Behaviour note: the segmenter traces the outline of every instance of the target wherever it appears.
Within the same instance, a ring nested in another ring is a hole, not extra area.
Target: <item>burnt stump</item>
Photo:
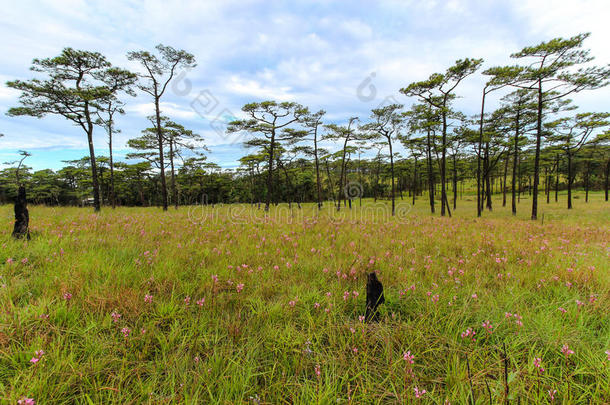
[[[13,228],[12,236],[17,239],[25,238],[29,240],[30,239],[29,228],[29,213],[27,208],[27,204],[26,191],[24,186],[20,186],[18,191],[18,195],[15,201],[14,209],[15,217],[14,230]]]
[[[367,278],[366,295],[366,309],[365,320],[369,322],[373,321],[378,322],[378,313],[377,309],[379,305],[385,302],[385,299],[383,293],[383,284],[379,281],[375,272],[369,273]]]

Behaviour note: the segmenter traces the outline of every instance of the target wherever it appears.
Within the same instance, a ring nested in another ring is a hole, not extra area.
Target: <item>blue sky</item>
[[[385,0],[375,1],[202,1],[147,1],[23,0],[4,8],[0,20],[0,50],[4,56],[0,61],[0,134],[0,162],[16,160],[18,149],[26,149],[34,155],[26,162],[35,169],[60,168],[63,160],[76,159],[88,154],[83,131],[58,117],[34,118],[5,116],[7,109],[17,104],[18,93],[4,85],[7,80],[33,78],[35,73],[29,71],[32,59],[56,56],[65,46],[102,52],[113,64],[136,71],[140,68],[127,60],[126,53],[132,50],[152,50],[158,42],[187,50],[196,56],[198,67],[182,74],[161,105],[164,114],[203,135],[210,150],[208,160],[233,168],[245,152],[241,145],[242,137],[224,135],[222,122],[239,114],[243,103],[268,99],[299,102],[315,110],[325,108],[328,122],[340,122],[350,116],[368,117],[370,110],[386,100],[395,100],[408,106],[413,101],[401,95],[397,89],[445,68],[461,57],[484,57],[486,67],[516,62],[508,56],[523,47],[558,36],[570,36],[582,32],[593,33],[585,44],[596,58],[595,64],[610,64],[607,0],[564,1],[485,1],[463,0],[435,1]],[[147,123],[146,116],[153,112],[151,100],[142,94],[127,100],[127,114],[117,120],[122,133],[114,140],[118,158],[127,154],[126,140],[138,136]],[[478,110],[483,78],[478,73],[459,86],[457,107],[472,115]],[[575,95],[574,99],[583,111],[607,111],[610,88]],[[96,155],[107,155],[106,135],[99,128],[95,135]]]

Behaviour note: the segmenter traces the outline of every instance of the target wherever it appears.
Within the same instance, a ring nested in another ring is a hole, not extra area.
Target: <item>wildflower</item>
[[[321,369],[319,364],[316,364],[314,370],[317,377],[320,377],[321,373]]]
[[[244,284],[242,283],[241,283],[236,286],[236,290],[239,294],[243,289],[244,287]]]
[[[542,367],[541,362],[542,362],[541,358],[534,358],[534,359],[533,363],[536,368],[538,368],[539,372],[542,373],[546,370]]]
[[[569,349],[569,346],[566,344],[565,343],[562,347],[561,351],[565,356],[566,358],[575,353],[573,350]]]
[[[579,308],[584,305],[585,305],[585,303],[579,300],[576,300],[577,305]]]
[[[355,298],[359,296],[359,293],[357,291],[353,291],[352,294],[354,297]]]
[[[321,308],[320,307],[320,304],[317,302],[314,303],[314,308],[317,309]]]
[[[11,264],[15,262],[14,261],[12,258],[7,258],[6,262],[7,264]]]
[[[131,330],[129,328],[125,327],[121,329],[121,332],[125,338],[128,338],[131,332]]]
[[[40,360],[40,359],[36,357],[32,357],[32,360],[31,358],[30,363],[35,364]]]
[[[114,323],[116,323],[120,320],[121,316],[122,315],[116,312],[112,312],[111,315],[112,318]]]
[[[563,313],[565,314],[567,311],[565,308],[561,307],[559,307],[558,310]]]
[[[475,293],[471,295],[472,298],[476,300],[477,298],[478,300],[478,295]]]
[[[39,317],[39,318],[44,319],[48,319],[49,317],[49,315],[47,314],[41,314]]]
[[[487,320],[482,323],[482,327],[488,330],[489,333],[492,333],[492,330],[493,328],[490,322],[490,321]]]
[[[148,294],[146,294],[144,298],[144,302],[147,303],[151,303],[153,298],[152,295]]]
[[[67,301],[72,299],[72,294],[68,292],[67,292],[63,294],[63,299]]]
[[[212,275],[211,277],[214,283],[217,283],[218,281],[218,276],[216,275]]]
[[[410,353],[412,352],[408,351],[404,353],[403,358],[406,361],[410,364],[414,364],[414,360],[415,356]]]
[[[23,258],[21,261],[21,263],[25,265],[26,264],[28,263],[28,258],[26,257],[27,258]]]
[[[351,350],[356,354],[358,353],[358,349],[359,348],[355,347]]]
[[[417,386],[414,388],[415,397],[418,398],[422,397],[426,392],[426,390],[425,389],[419,390]]]
[[[472,328],[467,328],[467,330],[466,331],[461,333],[461,337],[464,339],[469,338],[473,341],[475,341],[475,337],[476,333]]]
[[[359,321],[360,322],[364,322],[365,318],[365,316],[361,315],[358,317]]]
[[[289,300],[289,305],[290,307],[294,307],[296,304],[297,303],[293,300],[291,300],[290,302]]]
[[[205,298],[202,298],[198,300],[197,299],[196,304],[201,307],[202,307],[205,301]]]
[[[437,303],[439,300],[439,296],[440,295],[436,294],[435,295],[431,297],[432,302]]]
[[[548,390],[549,398],[550,396],[550,401],[554,401],[555,397],[555,395],[557,392],[557,390],[553,390],[555,389],[551,390]]]
[[[187,296],[184,298],[184,302],[187,307],[190,303],[190,299],[191,300],[190,296]]]
[[[35,405],[35,400],[32,398],[23,397],[16,403],[19,405]]]
[[[607,356],[607,360],[610,361],[610,350],[606,350],[605,353]]]

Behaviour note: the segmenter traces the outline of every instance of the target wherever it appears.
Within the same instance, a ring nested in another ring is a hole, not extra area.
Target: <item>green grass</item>
[[[310,203],[301,210],[273,206],[269,216],[249,206],[184,207],[164,213],[156,208],[106,208],[99,214],[80,208],[30,207],[32,241],[11,240],[12,206],[0,206],[0,402],[13,404],[23,397],[34,398],[39,404],[282,403],[468,403],[473,388],[476,403],[502,403],[504,396],[503,344],[508,357],[509,398],[526,403],[550,403],[549,390],[557,390],[554,403],[602,403],[610,401],[610,340],[609,207],[600,193],[593,193],[588,204],[580,194],[572,211],[566,209],[563,195],[559,203],[540,201],[540,222],[529,221],[530,200],[524,195],[515,219],[496,197],[494,211],[476,219],[474,201],[460,200],[452,219],[429,215],[426,198],[419,198],[414,208],[398,199],[398,217],[389,217],[387,200],[376,205],[370,200],[338,213],[327,204],[319,215]],[[386,290],[380,323],[365,325],[358,318],[364,311],[366,273],[377,270]],[[469,327],[476,331],[476,341],[460,338]],[[37,364],[29,363],[37,350],[46,352]],[[402,358],[407,350],[416,356],[412,366]],[[534,367],[534,358],[542,358],[543,374]],[[560,350],[565,343],[575,353],[567,357]],[[492,334],[481,326],[485,320],[492,323]],[[416,400],[414,388],[428,391]],[[114,323],[112,312],[122,315]],[[129,327],[128,338],[121,331]]]

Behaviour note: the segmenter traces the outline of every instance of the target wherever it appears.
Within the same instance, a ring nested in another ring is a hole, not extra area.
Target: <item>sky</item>
[[[484,67],[517,63],[509,54],[556,37],[569,37],[582,32],[592,32],[585,42],[598,65],[610,64],[608,11],[607,0],[533,0],[529,1],[461,0],[434,1],[394,0],[365,1],[183,0],[103,0],[23,0],[4,7],[0,19],[0,108],[0,163],[17,160],[19,149],[33,153],[26,163],[35,170],[62,168],[64,160],[78,159],[88,154],[85,132],[60,117],[7,117],[6,110],[18,104],[19,92],[5,86],[7,80],[25,80],[42,76],[29,70],[32,59],[58,56],[64,47],[102,52],[112,64],[138,72],[141,67],[126,58],[127,51],[152,50],[159,43],[188,51],[195,56],[198,66],[188,71],[181,71],[161,103],[163,114],[202,135],[209,149],[208,160],[226,168],[237,167],[239,158],[249,152],[242,145],[245,135],[226,135],[225,123],[240,115],[240,108],[247,102],[270,100],[298,102],[314,110],[327,110],[326,121],[340,124],[353,115],[366,120],[372,108],[389,103],[401,103],[408,107],[414,100],[399,93],[399,89],[445,69],[461,58],[484,58]],[[153,113],[152,101],[146,94],[125,98],[127,113],[116,120],[121,133],[114,137],[116,159],[122,160],[129,151],[125,141],[140,135],[140,131],[148,126],[147,116]],[[475,114],[480,108],[480,95],[485,79],[478,72],[459,85],[456,107],[467,114]],[[608,111],[610,88],[576,94],[573,98],[582,111]],[[97,155],[107,155],[107,138],[99,127],[93,136]],[[502,94],[497,93],[490,101],[490,109]]]

